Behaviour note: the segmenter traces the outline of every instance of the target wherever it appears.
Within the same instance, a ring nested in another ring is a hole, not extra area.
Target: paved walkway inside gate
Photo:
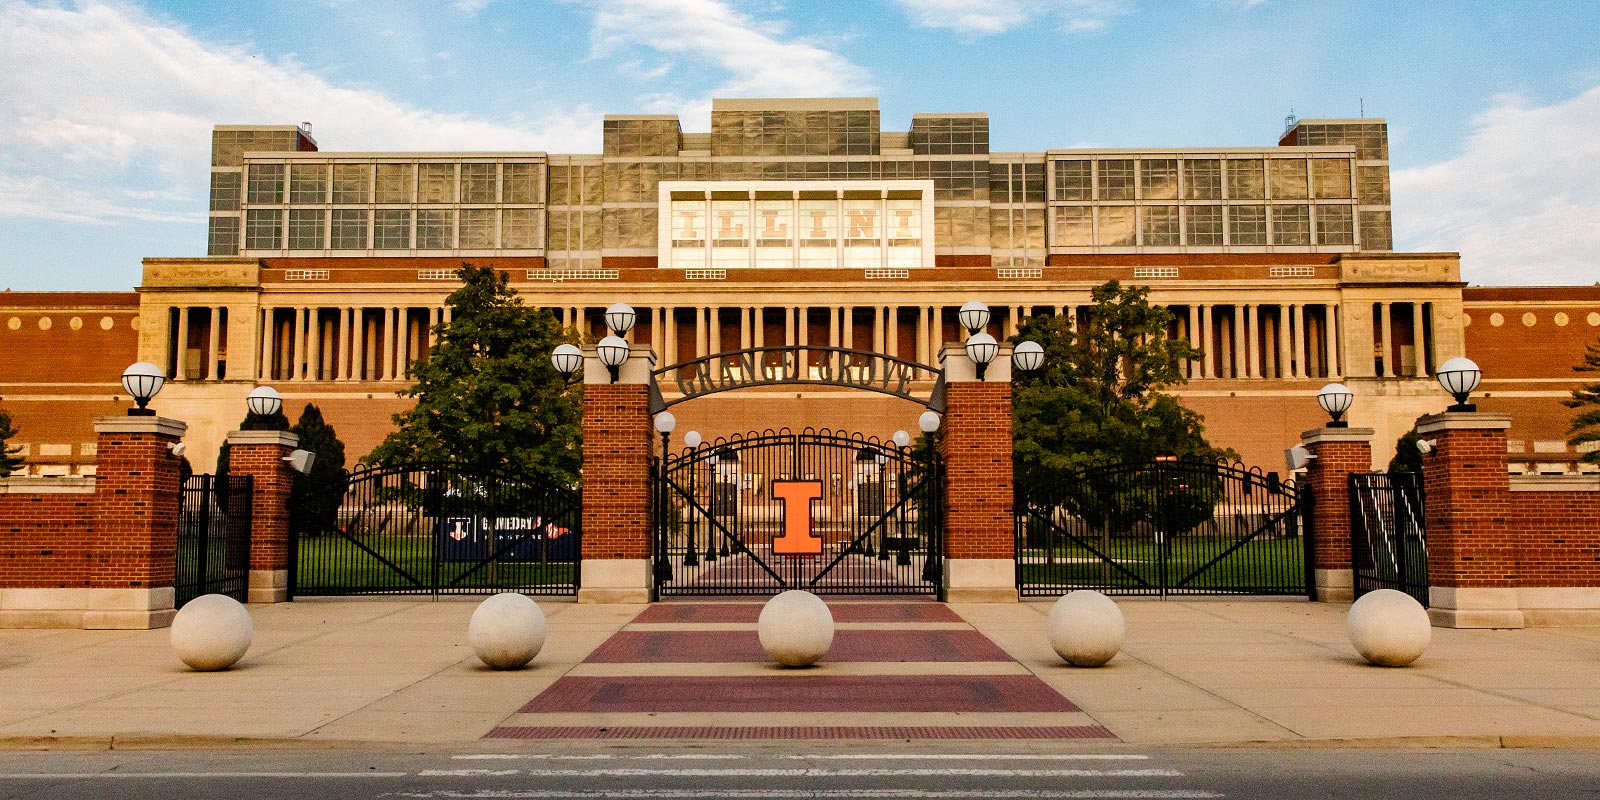
[[[257,739],[277,743],[516,748],[547,745],[519,740],[934,739],[1027,739],[1038,745],[1320,743],[1600,747],[1600,628],[1470,631],[1435,629],[1431,650],[1411,669],[1381,669],[1361,664],[1345,639],[1344,606],[1273,600],[1124,601],[1129,633],[1124,653],[1103,669],[1079,670],[1059,662],[1042,635],[1047,602],[996,605],[830,600],[839,627],[834,649],[825,663],[807,670],[781,670],[762,659],[754,628],[756,604],[672,602],[648,607],[543,603],[551,624],[548,643],[532,669],[502,674],[478,666],[464,633],[474,603],[385,600],[302,601],[251,608],[256,622],[255,644],[238,669],[222,673],[189,673],[169,650],[166,632],[0,631],[0,746],[205,746]]]

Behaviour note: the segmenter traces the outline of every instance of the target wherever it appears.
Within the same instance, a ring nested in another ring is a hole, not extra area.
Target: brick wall
[[[1434,451],[1423,459],[1426,527],[1429,550],[1429,580],[1434,587],[1509,588],[1518,585],[1519,538],[1532,532],[1514,530],[1511,523],[1512,511],[1506,463],[1506,433],[1504,427],[1427,431],[1424,423],[1423,435],[1435,442]]]
[[[58,479],[18,480],[11,481],[5,492],[0,494],[0,588],[85,588],[90,586],[93,569],[93,550],[94,496],[92,491],[63,493],[57,491],[65,482]],[[47,484],[36,488],[17,485],[24,483]]]
[[[946,557],[961,559],[1014,559],[1013,476],[1010,383],[950,382],[946,387],[946,409],[943,422],[942,453],[945,463],[946,531]]]
[[[98,466],[93,535],[94,551],[90,588],[143,588],[173,586],[175,572],[176,529],[180,508],[179,462],[166,447],[178,438],[155,433],[106,433],[101,433],[98,442]]]
[[[1348,482],[1350,473],[1371,471],[1371,429],[1345,429],[1323,428],[1306,434],[1308,452],[1315,456],[1307,466],[1307,482],[1313,494],[1313,568],[1321,570],[1350,570],[1352,563]],[[1348,435],[1369,437],[1366,441],[1318,437]]]
[[[584,388],[582,427],[584,431],[582,497],[582,559],[648,559],[652,549],[652,521],[649,517],[650,461],[653,454],[653,431],[648,410],[648,386],[642,385],[587,384]]]
[[[1517,568],[1519,585],[1525,587],[1600,587],[1600,491],[1519,491],[1510,493],[1512,511],[1509,528],[1515,532],[1519,561]]]
[[[289,562],[289,543],[288,498],[296,474],[282,458],[294,450],[292,446],[278,443],[236,443],[231,444],[229,452],[229,473],[235,475],[248,475],[252,477],[252,517],[250,547],[250,570],[287,570]],[[242,432],[247,436],[269,433],[277,437],[277,432],[251,432]]]

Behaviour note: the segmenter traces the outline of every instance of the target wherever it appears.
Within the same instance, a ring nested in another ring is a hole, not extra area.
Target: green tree
[[[563,485],[575,483],[580,465],[581,427],[581,384],[569,384],[552,366],[549,352],[565,340],[563,332],[549,310],[529,308],[509,285],[506,274],[464,263],[459,275],[464,284],[447,298],[453,320],[441,326],[427,359],[411,368],[415,383],[398,394],[416,399],[416,406],[392,417],[397,429],[362,460],[370,463],[390,465],[411,462],[454,461],[478,472],[502,470]]]
[[[281,408],[270,415],[262,416],[247,412],[246,416],[239,426],[238,430],[273,430],[282,431],[290,429],[290,423]],[[225,439],[220,449],[214,474],[220,477],[229,474],[229,446]]]
[[[1570,422],[1568,444],[1577,447],[1600,442],[1600,381],[1585,384],[1571,391],[1571,398],[1562,402],[1566,407],[1580,410]],[[1583,363],[1573,367],[1574,372],[1589,373],[1600,372],[1600,342],[1587,345]],[[1600,463],[1600,449],[1592,449],[1580,456],[1587,463]]]
[[[4,477],[21,468],[26,460],[20,454],[21,447],[8,444],[9,440],[18,434],[18,430],[14,427],[10,415],[4,409],[0,409],[0,477]]]
[[[1108,461],[1144,462],[1167,456],[1209,459],[1238,458],[1232,451],[1215,448],[1204,437],[1203,418],[1161,389],[1185,382],[1183,363],[1202,354],[1184,340],[1166,337],[1173,316],[1165,308],[1148,303],[1148,287],[1123,285],[1113,280],[1092,290],[1092,304],[1079,321],[1080,333],[1069,316],[1036,316],[1025,321],[1012,341],[1033,340],[1045,349],[1045,364],[1040,370],[1013,374],[1013,427],[1016,463],[1020,474],[1046,474],[1073,471]]]
[[[296,424],[288,430],[299,437],[298,447],[316,454],[310,472],[297,477],[291,489],[291,505],[298,506],[305,502],[311,505],[305,510],[317,519],[333,519],[344,498],[343,488],[347,483],[345,447],[333,427],[326,422],[319,408],[308,402]]]
[[[1417,441],[1421,438],[1414,423],[1410,430],[1401,436],[1396,445],[1396,452],[1387,465],[1386,472],[1390,474],[1413,473],[1420,474],[1422,470],[1422,455],[1417,446]]]

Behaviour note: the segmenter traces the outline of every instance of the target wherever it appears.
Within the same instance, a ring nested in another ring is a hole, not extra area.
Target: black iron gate
[[[1352,473],[1349,477],[1351,540],[1354,592],[1356,597],[1379,588],[1395,589],[1409,594],[1425,606],[1429,599],[1428,559],[1424,521],[1424,494],[1420,473]]]
[[[191,475],[183,482],[175,559],[174,605],[181,608],[188,601],[205,594],[223,594],[242,602],[247,600],[253,493],[251,476]]]
[[[1113,463],[1076,472],[1025,474],[1019,469],[1015,496],[1017,581],[1022,596],[1052,596],[1076,589],[1092,589],[1108,594],[1157,596],[1219,594],[1311,595],[1309,493],[1283,483],[1276,474],[1210,460],[1164,459],[1146,463]]]
[[[476,472],[456,463],[380,467],[352,472],[344,482],[301,493],[291,500],[291,590],[298,595],[404,594],[480,594],[508,591],[537,595],[574,595],[577,590],[581,507],[577,490],[511,474]]]
[[[656,577],[657,595],[769,595],[792,588],[823,594],[920,594],[937,596],[940,590],[943,522],[941,465],[935,452],[895,446],[857,435],[807,429],[798,433],[782,430],[732,437],[673,454],[655,465]]]

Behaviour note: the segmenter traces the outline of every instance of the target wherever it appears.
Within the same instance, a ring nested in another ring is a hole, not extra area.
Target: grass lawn
[[[478,561],[436,561],[434,536],[388,535],[363,537],[363,543],[395,566],[389,566],[343,537],[331,536],[300,539],[295,580],[297,594],[345,594],[392,591],[431,593],[435,579],[441,592],[484,593],[500,590],[523,590],[546,594],[571,594],[575,579],[575,563],[562,561],[540,562],[499,561],[480,566]]]
[[[1105,548],[1099,540],[1089,543],[1116,562],[1117,568],[1108,564],[1087,549],[1077,545],[1061,546],[1052,549],[1026,548],[1019,551],[1019,576],[1024,588],[1086,588],[1110,590],[1155,590],[1165,583],[1170,589],[1215,592],[1239,591],[1266,594],[1299,594],[1305,591],[1306,579],[1302,538],[1251,540],[1197,575],[1192,574],[1232,546],[1236,540],[1228,537],[1178,537],[1166,548],[1149,539],[1112,539]]]

